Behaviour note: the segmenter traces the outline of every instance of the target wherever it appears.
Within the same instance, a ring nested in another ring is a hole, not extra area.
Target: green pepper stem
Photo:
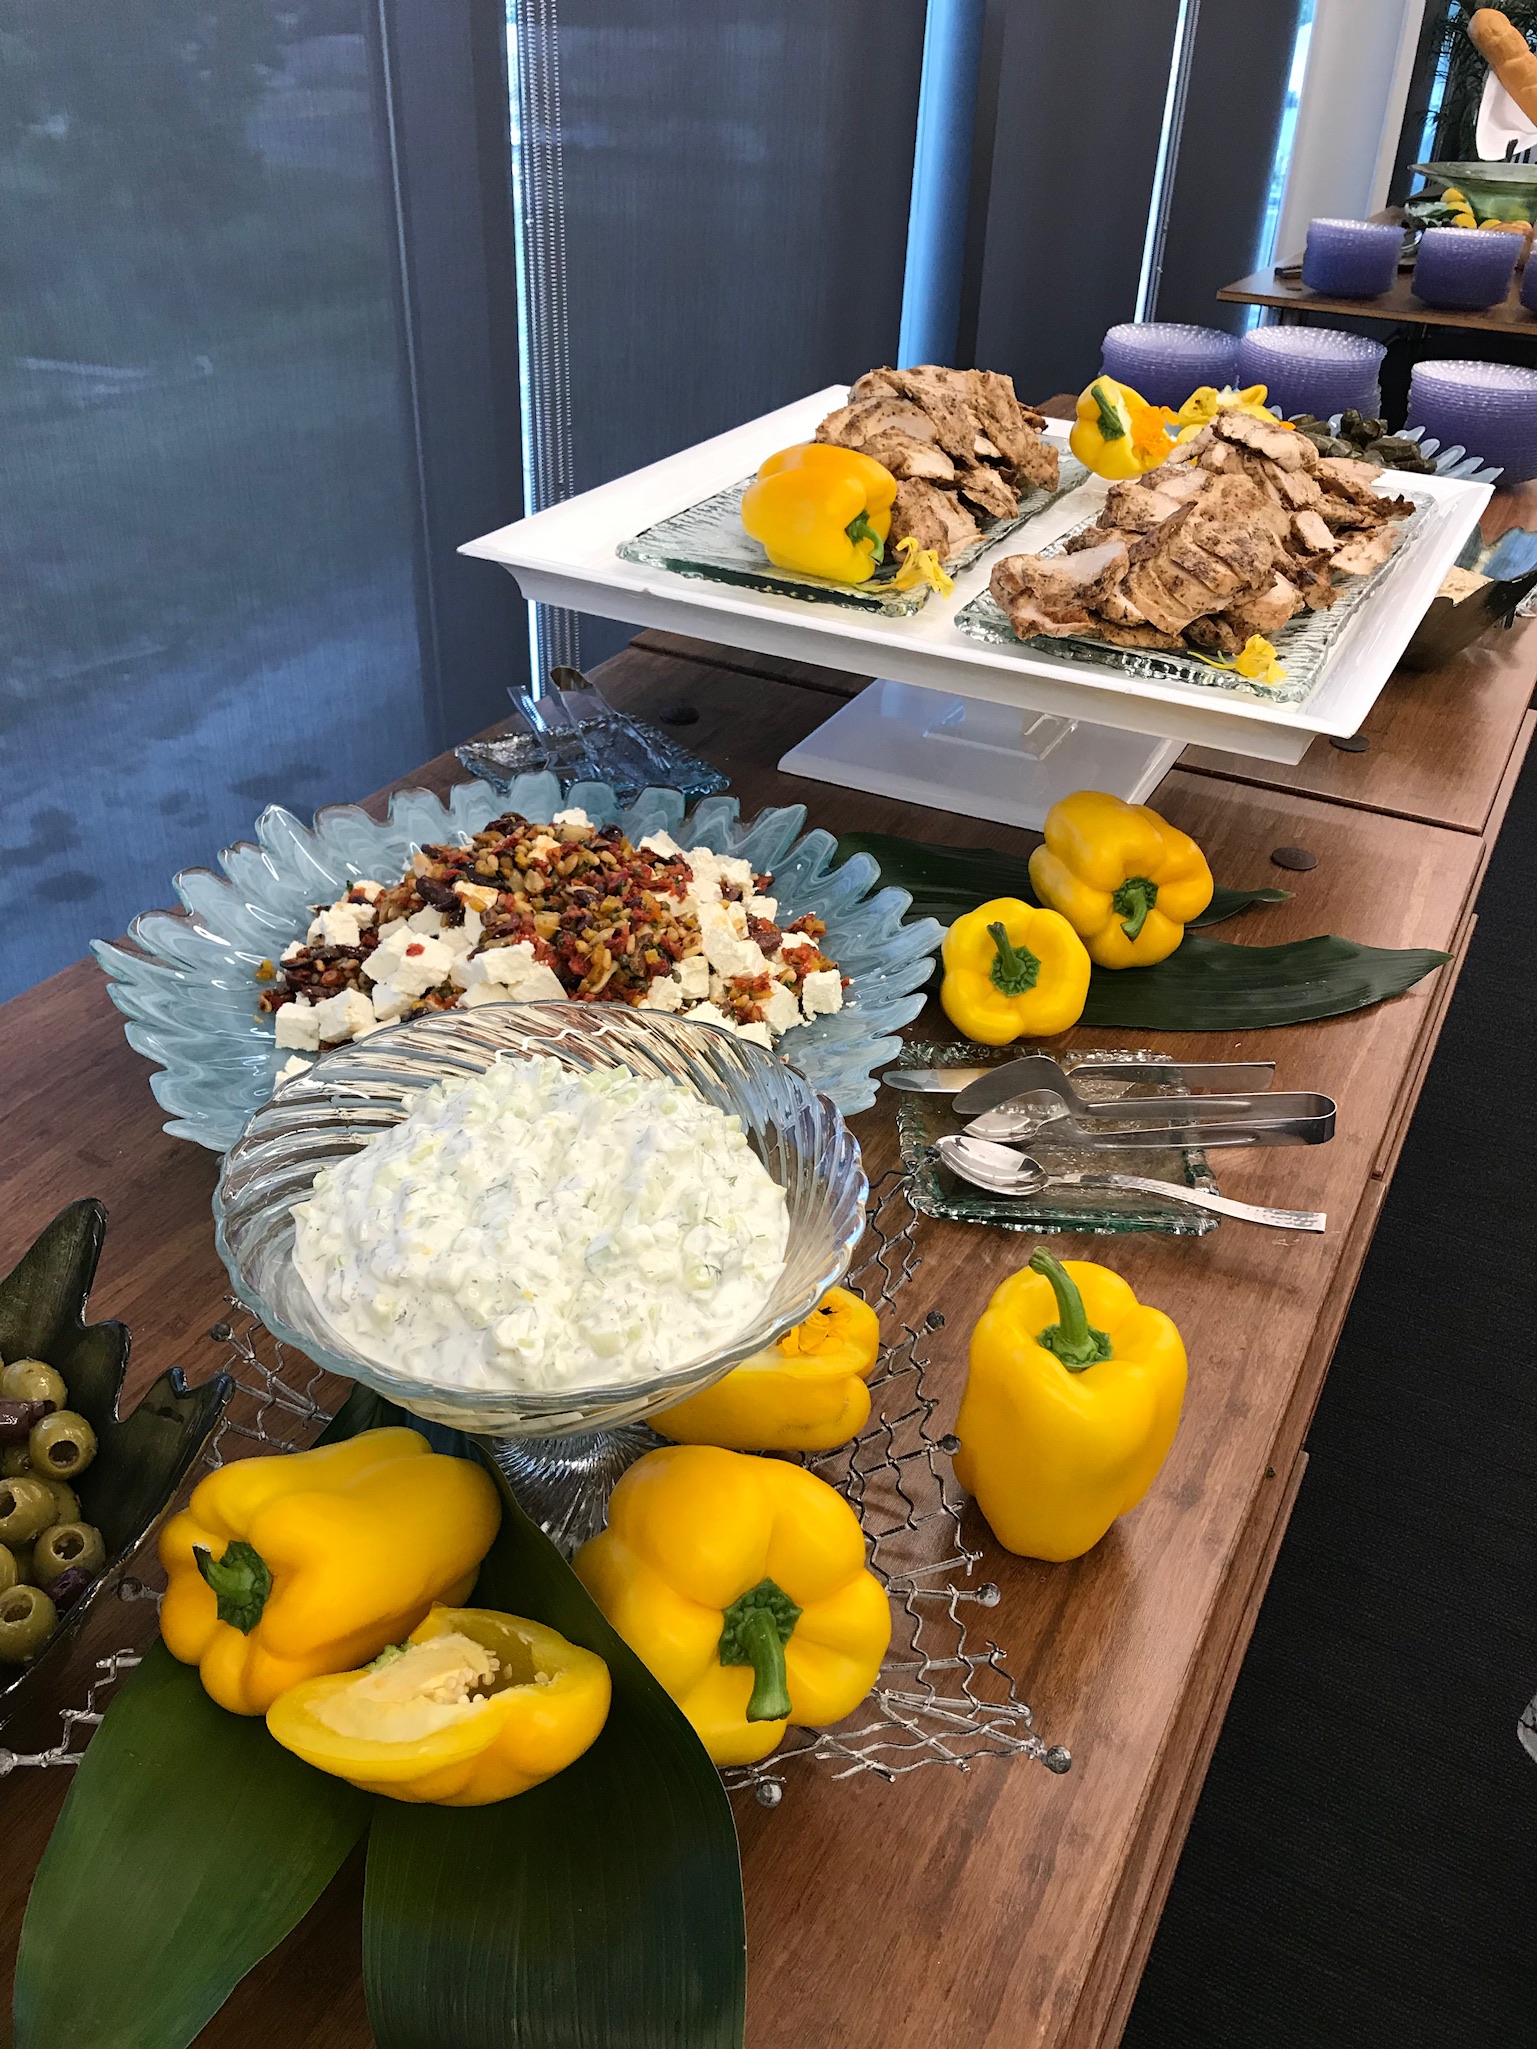
[[[1058,1260],[1043,1249],[1037,1249],[1029,1261],[1029,1268],[1048,1279],[1056,1299],[1059,1321],[1038,1333],[1036,1342],[1051,1352],[1070,1371],[1080,1371],[1111,1358],[1112,1347],[1109,1335],[1089,1325],[1080,1290]]]
[[[1122,928],[1128,940],[1135,942],[1141,933],[1149,913],[1156,903],[1158,895],[1158,886],[1146,877],[1129,877],[1116,891],[1113,898],[1113,909],[1123,921]]]
[[[870,522],[866,508],[861,510],[845,529],[852,542],[868,539],[873,543],[872,562],[878,566],[883,562],[885,550],[881,537]]]
[[[766,1578],[738,1598],[725,1612],[718,1654],[721,1665],[748,1664],[754,1669],[754,1684],[746,1711],[747,1721],[785,1720],[791,1712],[784,1649],[802,1612],[774,1581]]]
[[[272,1586],[272,1575],[256,1549],[239,1539],[228,1544],[221,1558],[215,1562],[207,1548],[194,1547],[194,1558],[201,1575],[215,1594],[218,1620],[248,1635],[257,1627]]]
[[[1035,987],[1041,967],[1040,959],[1023,946],[1017,948],[1010,942],[1005,926],[1000,922],[993,922],[987,928],[995,943],[996,953],[991,970],[991,978],[995,986],[1004,994],[1011,997],[1022,995]]]
[[[1126,431],[1114,402],[1107,396],[1103,384],[1097,380],[1091,388],[1099,415],[1100,432],[1106,441],[1123,439]]]

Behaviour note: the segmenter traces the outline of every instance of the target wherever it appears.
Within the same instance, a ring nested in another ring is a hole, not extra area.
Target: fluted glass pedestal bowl
[[[424,1016],[331,1051],[253,1115],[225,1158],[214,1202],[218,1245],[237,1292],[278,1338],[332,1371],[362,1382],[416,1416],[460,1430],[501,1439],[538,1440],[606,1437],[702,1389],[807,1316],[845,1269],[863,1228],[867,1187],[857,1146],[835,1107],[775,1055],[712,1026],[628,1008],[543,1001]],[[293,1265],[293,1205],[307,1196],[316,1174],[406,1117],[418,1092],[442,1080],[482,1072],[503,1056],[550,1055],[574,1070],[616,1067],[677,1082],[738,1119],[750,1144],[786,1194],[788,1235],[783,1271],[759,1317],[718,1349],[642,1383],[560,1390],[459,1388],[432,1384],[363,1358],[327,1322]],[[622,1443],[527,1445],[521,1462],[504,1460],[509,1470],[581,1491],[623,1470]],[[542,1522],[553,1520],[545,1501],[528,1503]]]

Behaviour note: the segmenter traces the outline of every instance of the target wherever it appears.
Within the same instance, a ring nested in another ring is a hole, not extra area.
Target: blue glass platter
[[[903,925],[912,898],[895,887],[879,888],[879,866],[863,852],[832,870],[837,841],[821,828],[806,833],[804,806],[770,808],[745,825],[734,797],[709,796],[690,811],[678,790],[649,788],[627,807],[602,783],[563,784],[551,773],[520,776],[501,794],[476,781],[454,786],[445,801],[422,789],[395,793],[383,822],[353,804],[323,808],[309,827],[280,806],[268,806],[256,823],[256,842],[240,842],[219,854],[220,874],[201,868],[181,872],[173,884],[184,910],[145,912],[132,922],[128,943],[93,942],[133,1048],[160,1067],[150,1085],[169,1118],[166,1130],[222,1154],[235,1141],[249,1116],[272,1096],[277,1072],[289,1056],[276,1048],[272,1020],[257,1013],[257,968],[305,933],[314,904],[333,901],[353,879],[396,880],[418,846],[465,838],[507,810],[545,821],[562,808],[579,805],[599,824],[619,823],[631,840],[666,829],[684,844],[749,859],[757,872],[769,871],[786,921],[812,912],[827,923],[827,949],[849,981],[842,1011],[795,1028],[780,1044],[784,1058],[847,1114],[875,1101],[874,1071],[898,1054],[898,1029],[919,1015],[942,927],[930,918]]]

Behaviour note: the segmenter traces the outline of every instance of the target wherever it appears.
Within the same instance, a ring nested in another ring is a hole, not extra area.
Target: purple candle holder
[[[1408,425],[1417,425],[1447,446],[1460,445],[1489,464],[1503,468],[1502,485],[1537,477],[1537,371],[1504,364],[1470,360],[1424,361],[1413,368],[1409,397]]]
[[[1107,330],[1102,347],[1103,372],[1134,389],[1151,404],[1179,408],[1195,389],[1208,385],[1219,388],[1232,383],[1239,345],[1236,335],[1187,323],[1122,323]]]
[[[1379,406],[1378,374],[1385,346],[1356,335],[1315,327],[1261,327],[1253,329],[1241,339],[1237,376],[1240,385],[1265,384],[1268,403],[1285,418],[1304,413],[1326,418],[1351,407],[1371,417]]]
[[[1522,239],[1511,231],[1435,227],[1426,229],[1422,235],[1412,283],[1413,293],[1427,305],[1456,310],[1487,310],[1507,297]]]
[[[1319,218],[1309,222],[1301,282],[1312,291],[1339,297],[1376,297],[1388,292],[1396,280],[1404,233],[1400,227],[1350,219]]]

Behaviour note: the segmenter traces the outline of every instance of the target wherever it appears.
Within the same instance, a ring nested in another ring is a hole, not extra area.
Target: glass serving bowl
[[[579,1542],[625,1463],[650,1440],[627,1427],[705,1387],[806,1317],[845,1270],[863,1229],[867,1187],[857,1144],[833,1104],[775,1056],[716,1027],[649,1012],[554,1001],[425,1015],[329,1052],[254,1115],[224,1160],[214,1202],[218,1246],[238,1294],[277,1338],[333,1372],[361,1382],[417,1417],[471,1434],[524,1441],[515,1456],[500,1459],[536,1517]],[[643,1382],[566,1389],[458,1388],[412,1378],[357,1352],[329,1323],[293,1264],[293,1205],[307,1195],[317,1173],[405,1118],[417,1093],[440,1081],[482,1073],[501,1056],[549,1055],[578,1071],[617,1067],[677,1082],[738,1119],[767,1171],[786,1191],[789,1230],[783,1271],[759,1317],[717,1349]]]

